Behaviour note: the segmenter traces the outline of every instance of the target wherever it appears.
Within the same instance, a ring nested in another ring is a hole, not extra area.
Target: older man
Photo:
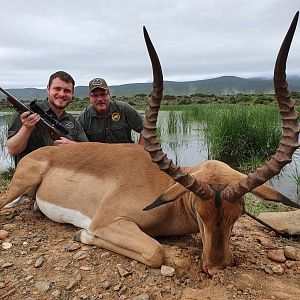
[[[119,143],[133,143],[131,135],[132,130],[139,133],[142,131],[143,127],[141,115],[132,107],[126,102],[111,100],[109,88],[105,80],[101,78],[95,78],[89,82],[89,95],[91,104],[84,109],[78,116],[78,120],[82,126],[90,142]],[[138,143],[144,145],[144,140],[140,134]]]

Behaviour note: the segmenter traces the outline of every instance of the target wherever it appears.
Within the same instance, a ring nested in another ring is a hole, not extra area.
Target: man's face
[[[74,88],[71,82],[69,83],[66,82],[57,77],[52,81],[51,85],[47,87],[48,93],[48,99],[51,105],[56,108],[62,110],[66,108],[68,104],[72,101],[73,93],[73,88]]]
[[[106,115],[108,111],[109,107],[109,105],[110,95],[109,90],[101,89],[102,88],[97,88],[90,92],[90,99],[91,103],[97,112],[101,115]]]

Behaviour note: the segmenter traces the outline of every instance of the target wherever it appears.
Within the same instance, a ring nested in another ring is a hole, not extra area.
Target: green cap
[[[96,78],[92,79],[89,83],[89,92],[92,92],[94,89],[99,88],[107,90],[109,89],[107,84],[105,80],[101,78]]]

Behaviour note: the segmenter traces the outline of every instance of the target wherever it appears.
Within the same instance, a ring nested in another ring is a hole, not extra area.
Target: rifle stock
[[[32,114],[36,112],[26,106],[18,100],[12,95],[7,91],[0,86],[0,90],[3,94],[7,96],[7,100],[11,103],[15,110],[21,114],[22,113],[26,111],[28,111]],[[61,137],[57,130],[51,125],[41,116],[41,118],[39,122],[36,124],[42,127],[47,131],[50,136],[52,141],[59,140]]]

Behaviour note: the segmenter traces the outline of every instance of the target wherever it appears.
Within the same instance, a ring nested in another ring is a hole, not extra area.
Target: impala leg
[[[41,168],[40,163],[34,160],[24,157],[20,162],[17,169],[5,194],[1,196],[0,201],[0,208],[1,208],[23,195],[26,195],[31,198],[34,198],[37,189],[40,183],[42,178],[41,176],[42,172]]]
[[[6,205],[11,202],[18,199],[19,197],[23,195],[27,195],[29,197],[33,198],[35,197],[36,187],[36,182],[28,183],[24,180],[21,179],[17,176],[12,179],[12,180],[5,194],[1,196],[0,201],[0,208],[4,207]],[[28,185],[31,184],[33,185]]]
[[[140,230],[140,228],[132,221],[122,219],[117,221],[102,228],[94,230],[92,234],[84,230],[79,231],[75,237],[76,240],[86,244],[95,245],[99,247],[107,249],[125,256],[129,257],[153,268],[158,268],[163,264],[164,258],[164,250],[161,244]]]

